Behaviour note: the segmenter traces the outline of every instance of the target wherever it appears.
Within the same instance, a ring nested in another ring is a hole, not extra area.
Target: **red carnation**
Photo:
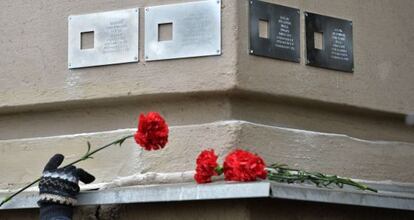
[[[265,164],[262,158],[258,156],[247,151],[241,150],[236,150],[227,155],[225,159],[223,167],[224,170],[225,180],[234,181],[254,181],[258,178],[265,179],[268,173],[265,170]]]
[[[213,152],[215,151],[211,149],[209,150],[205,150],[200,153],[196,161],[197,165],[196,169],[196,173],[194,176],[195,181],[200,184],[203,183],[207,183],[211,182],[211,177],[214,176],[218,175],[216,169],[218,166],[217,160],[218,156]]]
[[[168,141],[168,135],[169,131],[168,126],[165,121],[159,113],[155,112],[149,112],[146,116],[143,114],[140,115],[138,129],[134,136],[136,143],[138,144],[146,150],[156,150],[164,148]]]

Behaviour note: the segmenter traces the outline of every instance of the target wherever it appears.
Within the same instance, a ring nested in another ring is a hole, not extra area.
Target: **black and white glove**
[[[79,186],[78,184],[79,180],[86,184],[93,182],[96,178],[85,171],[74,166],[70,166],[65,168],[58,168],[62,163],[64,159],[64,156],[60,154],[56,154],[49,160],[44,169],[42,177],[39,183],[39,199],[38,203],[40,207],[40,216],[42,220],[57,219],[71,219],[72,215],[72,207],[77,203],[77,195],[79,192]]]

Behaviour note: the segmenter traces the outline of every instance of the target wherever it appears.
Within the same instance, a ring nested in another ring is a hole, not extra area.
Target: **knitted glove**
[[[44,169],[42,177],[39,183],[39,188],[40,198],[38,202],[40,209],[41,219],[54,219],[53,217],[61,216],[61,218],[65,216],[70,218],[72,214],[72,206],[76,205],[77,200],[76,198],[79,191],[78,181],[81,181],[86,184],[94,181],[95,177],[85,171],[74,166],[70,166],[66,168],[58,168],[64,160],[64,156],[60,154],[56,154],[49,160]]]

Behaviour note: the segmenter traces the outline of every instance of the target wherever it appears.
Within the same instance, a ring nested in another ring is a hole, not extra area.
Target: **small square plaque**
[[[203,1],[165,5],[149,7],[145,8],[145,60],[148,61],[183,58],[218,55],[221,55],[221,0],[205,0]]]
[[[250,53],[254,55],[267,57],[284,60],[295,62],[300,62],[300,10],[298,9],[282,6],[265,2],[255,0],[251,0],[249,9],[250,24]]]
[[[68,19],[68,68],[76,68],[133,62],[138,62],[138,50],[139,12],[138,8],[113,11],[80,15],[71,15]]]
[[[353,34],[352,21],[345,20],[311,13],[305,11],[306,35],[307,61],[308,65],[325,68],[347,72],[354,72],[353,46]]]

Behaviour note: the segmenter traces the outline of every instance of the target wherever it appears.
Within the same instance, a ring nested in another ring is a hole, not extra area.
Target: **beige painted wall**
[[[411,20],[414,1],[408,0],[316,0],[267,0],[271,2],[298,8],[302,10],[347,19],[353,21],[353,28],[355,72],[352,74],[305,66],[304,19],[303,13],[301,17],[302,65],[258,57],[248,55],[248,30],[247,1],[238,1],[239,22],[238,51],[238,76],[237,85],[239,89],[243,90],[267,93],[278,96],[292,96],[344,105],[357,106],[370,109],[400,113],[414,112],[414,76],[413,72],[414,66],[414,46],[412,42],[414,38],[414,24]]]
[[[413,182],[414,127],[405,126],[403,120],[405,113],[414,112],[413,38],[414,25],[411,21],[411,14],[414,4],[412,0],[346,0],[271,0],[273,2],[319,13],[354,20],[355,73],[351,74],[304,66],[304,45],[302,41],[302,63],[298,64],[248,55],[247,0],[223,0],[222,13],[222,56],[126,64],[71,70],[67,70],[67,19],[69,15],[189,1],[185,0],[130,0],[126,1],[104,0],[50,2],[46,0],[28,1],[2,0],[0,7],[0,188],[15,188],[38,176],[46,159],[56,152],[64,153],[72,161],[86,150],[85,140],[91,140],[93,144],[101,144],[134,130],[113,131],[111,130],[135,127],[137,113],[153,110],[161,112],[172,126],[169,146],[159,154],[142,152],[130,141],[119,151],[114,149],[104,152],[94,160],[81,164],[97,176],[97,182],[109,181],[116,177],[148,172],[186,171],[194,168],[194,159],[200,150],[210,147],[215,148],[222,156],[232,149],[239,147],[251,150],[263,155],[268,162],[279,161],[297,167],[364,179]],[[143,48],[143,21],[141,16],[140,48]],[[141,61],[145,54],[140,50]],[[76,135],[85,132],[89,134]]]
[[[414,75],[410,73],[413,68],[413,47],[408,40],[413,38],[413,25],[408,14],[413,4],[410,0],[347,2],[338,0],[324,1],[270,1],[315,12],[354,20],[354,35],[356,70],[354,74],[344,73],[287,62],[248,55],[247,1],[224,0],[222,10],[223,55],[221,56],[116,65],[72,70],[67,70],[67,15],[171,3],[186,1],[91,1],[87,4],[75,1],[61,1],[57,4],[51,4],[47,1],[28,2],[7,0],[0,2],[0,32],[0,133],[0,139],[39,137],[110,130],[133,126],[138,112],[153,110],[162,112],[167,118],[171,125],[198,124],[222,120],[237,119],[272,125],[343,134],[371,140],[414,141],[414,127],[404,126],[404,113],[414,112]],[[141,17],[140,49],[144,47],[143,15]],[[304,59],[304,42],[302,42],[302,60]],[[140,53],[141,61],[144,55],[141,49]],[[302,41],[304,37],[302,26]]]
[[[414,25],[411,21],[411,10],[414,6],[414,2],[410,0],[368,0],[364,1],[320,0],[316,1],[296,0],[273,0],[273,2],[314,12],[353,20],[354,28],[355,74],[350,74],[310,67],[300,64],[285,62],[248,55],[247,1],[224,0],[222,14],[223,55],[219,57],[211,57],[154,62],[146,62],[71,70],[67,70],[67,17],[71,14],[81,14],[116,9],[173,3],[187,1],[148,1],[140,0],[134,1],[92,0],[87,3],[78,1],[61,1],[53,4],[45,0],[35,2],[6,0],[0,2],[1,13],[0,18],[1,34],[0,67],[0,112],[14,112],[46,106],[59,106],[75,102],[88,104],[87,100],[96,100],[125,97],[146,96],[153,94],[166,94],[232,91],[236,89],[271,94],[277,96],[288,96],[390,112],[403,113],[414,112],[414,100],[413,49]],[[141,19],[140,39],[143,39],[143,18]],[[304,61],[304,43],[302,42],[302,57]],[[144,48],[142,40],[139,48]],[[141,49],[140,58],[144,57]],[[304,35],[302,26],[302,40]]]
[[[132,99],[125,101],[109,102],[91,106],[66,107],[62,108],[20,113],[16,114],[8,114],[0,115],[0,139],[12,139],[36,137],[44,137],[68,134],[72,134],[115,130],[121,128],[132,128],[137,126],[138,113],[158,110],[166,119],[169,125],[184,125],[210,122],[231,119],[230,103],[227,98],[210,96],[189,96],[169,98],[167,97],[162,98],[141,100]]]
[[[414,142],[414,127],[410,127],[404,124],[404,119],[399,115],[379,113],[371,111],[354,110],[314,103],[306,103],[301,100],[288,99],[275,100],[271,97],[262,97],[254,95],[230,95],[220,94],[201,95],[178,96],[140,100],[136,99],[98,104],[91,106],[75,106],[28,112],[23,112],[15,114],[0,114],[0,140],[39,137],[44,137],[71,134],[108,131],[123,128],[131,128],[136,127],[138,112],[157,111],[163,115],[171,126],[199,124],[236,119],[268,125],[331,133],[337,133],[368,140],[376,140]]]
[[[188,59],[154,62],[145,62],[71,70],[67,70],[67,17],[72,14],[80,14],[119,9],[182,2],[189,2],[167,0],[148,1],[140,0],[136,1],[92,0],[87,2],[81,1],[61,1],[52,3],[48,0],[36,1],[21,1],[8,0],[0,2],[1,13],[0,18],[1,33],[0,38],[1,45],[0,56],[1,75],[0,82],[0,112],[20,111],[22,109],[32,109],[41,106],[67,105],[73,102],[86,102],[90,100],[161,94],[187,93],[209,91],[222,91],[234,87],[236,55],[236,7],[236,1],[224,1],[223,5],[222,40],[223,56],[194,59]],[[144,48],[144,32],[143,13],[141,13],[140,28],[140,48]],[[140,50],[140,57],[143,61],[144,51]]]

